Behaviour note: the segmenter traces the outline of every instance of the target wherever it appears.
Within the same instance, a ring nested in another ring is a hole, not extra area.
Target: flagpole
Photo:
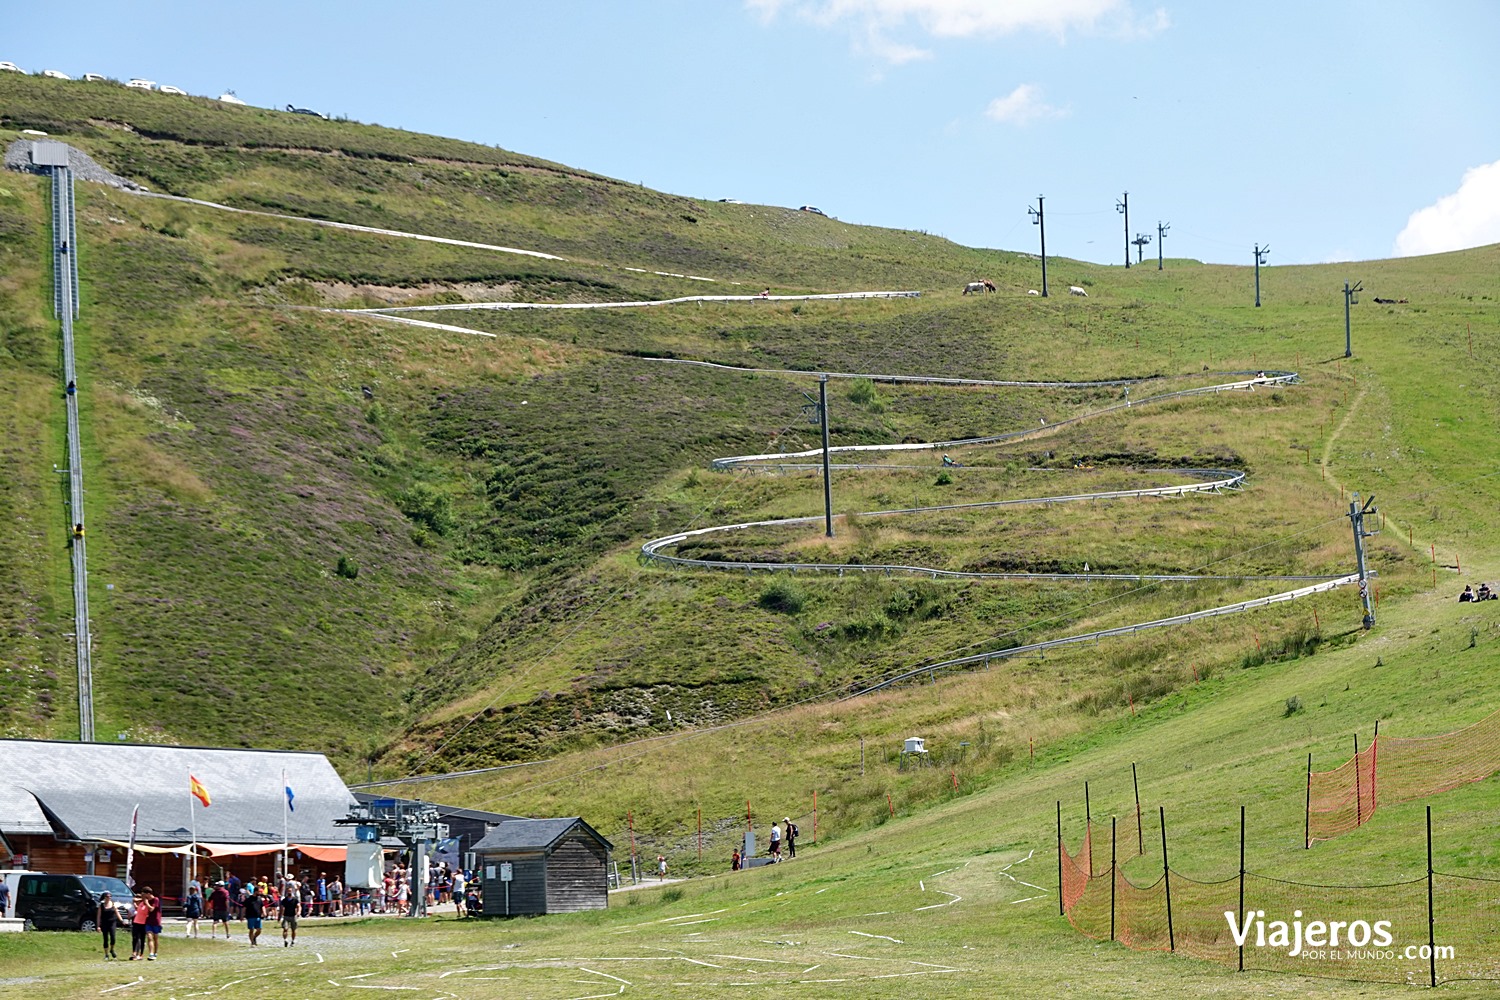
[[[283,810],[283,859],[282,874],[283,880],[289,877],[289,847],[288,824],[288,810],[289,800],[286,794],[287,785],[285,768],[282,768],[282,786],[281,795]]]
[[[196,833],[196,823],[193,788],[194,780],[190,771],[189,778],[190,829],[192,837],[190,871],[190,878],[196,881],[196,852],[197,848]]]

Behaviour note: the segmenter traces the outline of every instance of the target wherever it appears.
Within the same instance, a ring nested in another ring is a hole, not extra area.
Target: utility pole
[[[1377,513],[1378,509],[1374,505],[1374,495],[1370,496],[1361,507],[1357,493],[1351,495],[1349,514],[1353,530],[1359,589],[1363,606],[1363,628],[1367,630],[1373,628],[1376,620],[1370,591],[1364,544],[1364,538],[1372,536],[1374,532],[1364,531],[1364,515]]]
[[[1255,307],[1261,307],[1260,286],[1260,268],[1264,262],[1264,257],[1269,251],[1269,245],[1263,248],[1257,243],[1254,250],[1255,260]]]
[[[1164,224],[1159,222],[1157,227],[1158,233],[1158,269],[1160,272],[1163,268],[1163,246],[1170,224]]]
[[[1039,195],[1036,208],[1028,207],[1028,214],[1033,216],[1032,223],[1040,227],[1042,284],[1041,297],[1048,297],[1047,271],[1045,243],[1045,230],[1043,205],[1044,201],[1043,196]]]
[[[1346,337],[1346,349],[1344,357],[1352,357],[1352,350],[1350,320],[1350,306],[1358,302],[1357,293],[1362,290],[1362,281],[1355,283],[1352,288],[1346,280],[1343,290],[1344,294]]]
[[[831,502],[830,447],[827,401],[828,374],[820,374],[819,393],[818,401],[814,402],[809,394],[802,393],[809,402],[802,407],[803,412],[811,422],[821,423],[822,459],[825,507],[825,535],[830,538],[834,537]]]
[[[1137,233],[1136,239],[1131,242],[1137,247],[1137,264],[1141,263],[1143,259],[1144,246],[1150,243],[1152,239],[1150,235],[1142,233]]]
[[[825,505],[825,537],[834,538],[831,502],[830,446],[827,395],[828,375],[823,373],[820,377],[819,392],[819,409],[821,421],[823,478]]]
[[[1131,245],[1128,206],[1128,191],[1122,195],[1122,199],[1116,202],[1117,212],[1124,214],[1125,264],[1127,270],[1131,265],[1129,258],[1129,250]]]

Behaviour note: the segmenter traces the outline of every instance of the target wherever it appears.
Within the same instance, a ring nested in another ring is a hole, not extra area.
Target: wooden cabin
[[[484,916],[541,915],[607,908],[607,868],[612,844],[579,817],[547,819],[520,819],[504,821],[473,847],[480,869]]]

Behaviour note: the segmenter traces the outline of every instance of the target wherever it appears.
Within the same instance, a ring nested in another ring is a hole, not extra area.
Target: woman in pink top
[[[146,946],[146,925],[149,913],[146,896],[142,893],[137,893],[134,898],[134,911],[131,930],[132,938],[132,952],[129,960],[138,960],[144,957]]]

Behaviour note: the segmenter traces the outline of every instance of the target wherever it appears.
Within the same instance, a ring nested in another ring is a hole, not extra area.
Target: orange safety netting
[[[1393,737],[1377,735],[1370,745],[1336,769],[1321,772],[1309,771],[1307,805],[1307,839],[1309,845],[1349,832],[1370,819],[1379,805],[1415,800],[1489,777],[1500,769],[1500,711],[1478,722],[1451,733],[1427,737]]]
[[[1118,870],[1089,876],[1080,864],[1088,838],[1075,856],[1059,841],[1065,915],[1077,931],[1098,940],[1115,940],[1135,950],[1166,950],[1242,969],[1342,979],[1424,985],[1456,980],[1500,980],[1500,879],[1433,873],[1430,889],[1428,877],[1381,885],[1350,886],[1294,882],[1248,872],[1217,881],[1197,881],[1171,869],[1146,886],[1138,886]],[[1277,921],[1291,942],[1275,940]],[[1242,942],[1235,939],[1236,928],[1247,929]],[[1328,937],[1337,925],[1336,941]]]

